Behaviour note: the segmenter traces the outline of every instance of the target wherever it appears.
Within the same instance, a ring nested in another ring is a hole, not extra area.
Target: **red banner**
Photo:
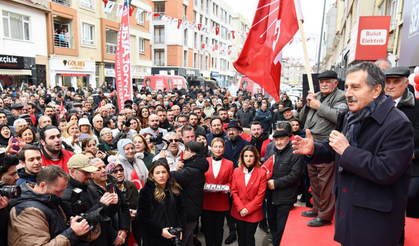
[[[239,58],[233,64],[237,71],[249,77],[267,91],[270,95],[279,100],[281,68],[281,61],[282,57],[281,52],[282,48],[291,40],[298,29],[298,19],[302,19],[302,15],[299,3],[299,0],[260,0],[254,18],[253,23]]]
[[[125,0],[123,10],[120,27],[118,35],[117,48],[116,52],[115,65],[117,92],[118,103],[119,109],[123,109],[125,101],[134,99],[133,98],[131,72],[130,44],[129,14],[129,9],[127,0]]]

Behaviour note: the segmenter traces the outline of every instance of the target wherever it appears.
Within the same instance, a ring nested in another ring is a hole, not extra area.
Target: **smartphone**
[[[78,136],[79,140],[83,140],[85,138],[89,136],[89,134],[81,134]]]
[[[113,184],[107,184],[106,187],[106,191],[110,193],[114,193],[114,189]]]
[[[11,148],[14,150],[18,152],[20,151],[20,147],[17,145],[15,145]],[[18,143],[18,140],[14,137],[12,137],[12,143]]]

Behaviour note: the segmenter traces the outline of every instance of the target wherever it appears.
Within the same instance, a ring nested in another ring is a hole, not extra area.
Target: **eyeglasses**
[[[87,172],[81,169],[75,169],[78,171],[84,174],[85,175],[89,175],[92,173],[88,172]]]
[[[124,171],[124,169],[122,168],[118,169],[115,169],[111,172],[114,174],[116,174],[120,172],[123,173]]]
[[[167,141],[172,143],[175,142],[177,143],[181,141],[178,139],[169,139],[171,140],[167,140]]]

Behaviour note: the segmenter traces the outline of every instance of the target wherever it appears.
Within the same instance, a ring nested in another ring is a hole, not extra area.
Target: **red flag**
[[[292,38],[299,28],[298,25],[298,19],[303,19],[299,3],[299,0],[260,0],[254,18],[253,23],[239,58],[233,64],[237,71],[247,76],[257,83],[276,99],[279,101],[281,66],[281,50]]]
[[[216,31],[216,35],[220,34],[219,33],[219,29],[220,31],[219,27],[216,27],[215,30]]]
[[[106,6],[107,2],[108,4],[108,0],[102,0]]]
[[[178,24],[177,29],[179,29],[182,23],[182,20],[180,19],[178,19]]]
[[[231,32],[233,40],[234,38],[235,40],[235,34],[234,36],[235,31],[233,29]]]
[[[200,32],[202,25],[202,24],[198,24],[198,29]]]
[[[135,169],[131,172],[131,180],[136,186],[138,190],[142,189],[144,186],[144,182],[139,178],[137,173]]]
[[[118,103],[119,109],[123,109],[125,101],[133,99],[132,85],[131,74],[130,36],[130,30],[129,13],[128,0],[125,0],[123,10],[120,27],[118,33],[117,48],[115,58],[115,67],[116,79],[117,91]]]
[[[201,48],[204,49],[205,49],[205,43],[202,43]]]
[[[130,6],[129,9],[129,15],[130,17],[135,9],[135,7],[134,6]]]

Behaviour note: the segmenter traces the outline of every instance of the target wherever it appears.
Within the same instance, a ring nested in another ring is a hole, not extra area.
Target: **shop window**
[[[3,24],[4,36],[10,38],[22,40],[30,40],[30,17],[6,11],[2,11],[3,19]]]
[[[94,26],[86,23],[82,23],[83,37],[82,43],[85,44],[89,45],[93,45],[94,43]]]

